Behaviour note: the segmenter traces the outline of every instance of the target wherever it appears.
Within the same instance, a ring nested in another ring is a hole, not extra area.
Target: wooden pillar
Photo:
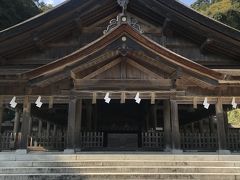
[[[227,149],[226,134],[224,124],[225,126],[224,119],[224,115],[222,103],[222,99],[220,98],[218,98],[218,100],[215,106],[216,111],[217,123],[218,142],[220,152],[221,150],[225,150]]]
[[[215,131],[215,128],[213,120],[213,118],[211,115],[209,118],[209,126],[210,132],[212,135]]]
[[[80,148],[81,144],[81,132],[82,116],[82,100],[80,99],[81,100],[77,100],[76,109],[76,115],[75,119],[76,117],[75,126],[75,142],[76,148]]]
[[[16,140],[17,135],[19,131],[20,116],[20,113],[18,109],[16,109],[15,112],[14,125],[13,132],[14,136],[14,140]]]
[[[156,130],[157,124],[157,106],[155,103],[153,106],[153,126],[154,130]]]
[[[29,135],[31,135],[32,129],[32,121],[33,119],[30,115],[29,121],[28,134]]]
[[[68,113],[68,119],[67,136],[67,147],[65,148],[70,149],[74,149],[75,147],[75,129],[76,113],[76,104],[77,100],[76,99],[71,97],[69,102]]]
[[[191,133],[194,133],[195,131],[195,127],[194,123],[191,123]]]
[[[46,136],[49,137],[50,135],[50,122],[47,121],[47,129]]]
[[[93,130],[95,130],[96,132],[97,127],[98,115],[97,111],[98,113],[97,108],[97,104],[94,104],[93,107]]]
[[[19,149],[27,149],[28,144],[29,128],[29,124],[31,116],[31,103],[29,101],[29,97],[27,96],[25,96],[23,106],[22,122],[21,131],[21,138],[20,142]]]
[[[203,120],[200,120],[199,123],[199,133],[201,133],[202,135],[203,131]]]
[[[39,120],[38,123],[38,137],[39,139],[42,135],[42,120]]]
[[[87,118],[86,117],[87,121],[87,130],[90,131],[92,130],[92,105],[89,100],[88,102],[87,100],[86,106]]]
[[[149,114],[150,108],[149,110],[149,105],[146,103],[145,107],[146,111],[145,115],[145,119],[146,131],[150,130],[149,129],[149,124],[150,114],[149,116],[150,112]]]
[[[57,126],[58,125],[54,124],[53,129],[53,137],[57,136],[56,135],[57,130]]]
[[[3,114],[4,110],[3,103],[3,99],[0,95],[0,136],[1,134],[2,125],[3,119]]]
[[[164,135],[165,147],[165,151],[170,151],[172,147],[171,142],[171,111],[170,104],[169,100],[164,100],[163,105],[164,110],[163,108],[164,122]]]
[[[181,147],[181,140],[179,126],[178,109],[178,105],[176,101],[172,100],[170,101],[171,103],[171,114],[172,130],[172,147],[173,151],[177,152],[180,151]]]

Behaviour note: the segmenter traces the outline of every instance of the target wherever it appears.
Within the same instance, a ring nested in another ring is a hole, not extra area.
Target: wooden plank
[[[163,79],[163,77],[158,75],[159,74],[157,74],[141,65],[135,61],[134,61],[130,59],[128,59],[127,62],[129,64],[143,72],[149,75],[150,76],[151,76],[158,79]]]
[[[149,80],[137,80],[139,79],[133,80],[128,80],[130,79],[124,80],[100,80],[92,79],[90,80],[76,80],[75,83],[75,89],[78,90],[119,90],[123,89],[128,90],[166,90],[170,89],[171,85],[171,80],[167,79]]]
[[[90,79],[98,75],[99,74],[100,74],[115,66],[121,62],[121,59],[117,59],[113,61],[104,66],[89,74],[83,78],[82,78],[83,80]]]

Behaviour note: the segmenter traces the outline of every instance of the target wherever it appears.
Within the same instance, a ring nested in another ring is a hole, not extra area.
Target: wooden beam
[[[172,84],[171,85],[171,80],[167,79],[147,80],[128,80],[130,79],[124,80],[120,80],[112,79],[102,80],[93,79],[89,80],[76,80],[74,83],[76,91],[77,90],[123,90],[169,90]]]
[[[117,59],[113,61],[104,66],[89,74],[83,78],[82,78],[83,80],[90,79],[98,75],[99,74],[100,74],[115,66],[121,62],[121,59]]]
[[[146,68],[135,61],[130,59],[129,60],[128,58],[127,63],[143,72],[155,78],[159,79],[163,79],[163,77]]]

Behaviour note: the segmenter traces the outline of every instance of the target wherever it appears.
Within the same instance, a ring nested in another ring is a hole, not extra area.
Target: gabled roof
[[[85,26],[120,10],[117,4],[117,0],[70,0],[46,13],[42,14],[20,24],[0,32],[0,56],[11,55],[11,51],[25,51],[23,50],[33,48],[34,40],[44,38],[44,41],[50,40],[58,37],[62,35],[61,29],[66,29],[63,31],[72,31],[78,22],[81,26]],[[221,23],[215,21],[202,15],[174,0],[131,0],[127,10],[137,16],[143,17],[155,22],[159,25],[163,25],[164,21],[168,21],[175,28],[184,35],[185,35],[201,44],[210,39],[212,44],[211,49],[216,51],[236,58],[240,57],[238,50],[240,47],[240,32]],[[53,33],[45,33],[52,30],[56,31],[53,38]],[[44,37],[40,37],[42,32],[45,32]],[[57,30],[53,29],[57,26]]]
[[[44,77],[45,80],[55,74],[58,76],[62,73],[68,76],[71,76],[63,70],[70,72],[76,67],[81,66],[81,62],[86,62],[86,58],[87,58],[95,53],[99,52],[108,46],[111,46],[116,40],[120,39],[124,36],[132,40],[143,47],[143,48],[152,53],[157,57],[160,57],[161,59],[154,61],[160,61],[163,59],[168,63],[172,64],[186,72],[189,72],[203,78],[210,79],[213,81],[218,82],[218,80],[222,80],[225,79],[225,75],[221,73],[212,70],[196,63],[169,50],[165,48],[153,41],[147,37],[132,29],[132,27],[127,24],[122,24],[108,33],[104,35],[100,38],[82,48],[67,56],[59,59],[54,62],[50,63],[39,68],[35,69],[23,74],[26,79],[31,80],[38,79]],[[116,57],[120,54],[115,54]],[[161,70],[161,68],[158,69]]]

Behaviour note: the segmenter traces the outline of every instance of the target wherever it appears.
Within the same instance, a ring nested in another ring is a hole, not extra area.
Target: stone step
[[[52,154],[46,153],[31,153],[27,154],[7,153],[0,153],[0,161],[17,161],[15,160],[22,161],[39,161],[37,160],[46,161],[64,161],[87,160],[110,160],[108,159],[115,160],[143,160],[176,161],[240,161],[240,156],[239,154],[235,155],[229,155],[205,154],[200,155],[182,154],[183,155],[171,154],[149,153],[125,153],[127,154],[121,153],[92,153],[70,154],[50,153]]]
[[[107,179],[112,180],[116,179],[117,180],[121,179],[122,180],[126,179],[131,180],[162,179],[167,180],[165,179],[178,180],[185,180],[189,179],[194,180],[240,180],[240,174],[224,173],[203,173],[199,174],[185,173],[135,173],[107,173],[109,174],[103,173],[105,174],[97,173],[93,174],[92,172],[91,174],[85,173],[73,173],[69,174],[63,173],[58,173],[56,174],[27,174],[29,175],[21,174],[10,175],[8,174],[1,174],[0,177],[1,180],[55,180],[80,180],[78,179],[85,180],[109,180]]]
[[[232,174],[240,173],[240,167],[217,167],[219,168],[213,167],[160,167],[154,167],[156,166],[151,167],[125,166],[117,166],[115,167],[47,167],[49,168],[43,167],[38,167],[34,168],[30,167],[6,168],[0,168],[0,174],[45,174],[66,173],[94,173],[127,173],[190,173],[194,174],[199,173],[234,173]]]
[[[148,160],[150,161],[142,160],[138,160],[140,161],[134,160],[86,160],[82,161],[78,160],[79,161],[0,161],[0,167],[81,167],[102,166],[168,166],[166,167],[175,166],[187,166],[206,167],[204,166],[213,167],[240,167],[240,161],[158,161]]]

